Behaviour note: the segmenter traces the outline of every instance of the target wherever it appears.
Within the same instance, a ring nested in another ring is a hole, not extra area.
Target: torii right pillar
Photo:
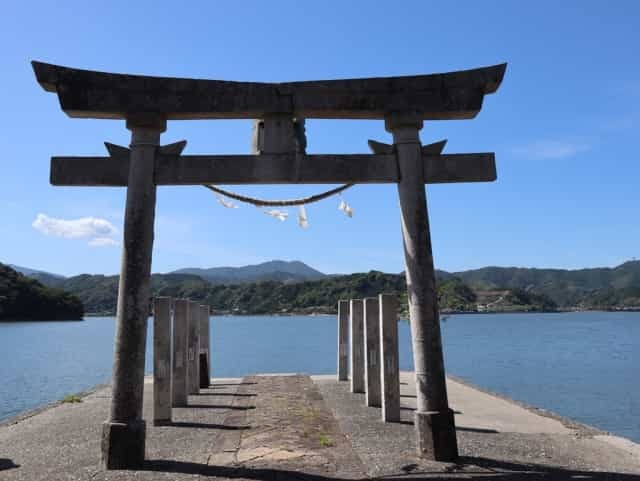
[[[418,455],[439,461],[455,461],[458,457],[454,412],[449,407],[448,402],[435,279],[435,274],[429,226],[421,145],[419,132],[423,124],[421,117],[416,113],[403,113],[385,116],[385,127],[392,135],[398,162],[399,176],[398,188],[401,211],[401,224],[403,237],[413,353],[415,370],[417,402],[415,417]]]

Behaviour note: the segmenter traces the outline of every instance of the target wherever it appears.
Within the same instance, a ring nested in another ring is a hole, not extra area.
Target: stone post
[[[395,295],[379,294],[380,339],[381,379],[382,403],[382,419],[386,422],[400,422],[400,390],[399,367],[398,328],[398,300]]]
[[[199,307],[200,311],[200,325],[199,329],[200,335],[199,356],[199,364],[200,374],[199,378],[200,382],[199,387],[202,389],[210,387],[210,330],[209,323],[210,309],[208,305],[202,305]]]
[[[185,299],[176,299],[174,308],[173,331],[173,378],[172,387],[173,393],[172,397],[173,407],[183,407],[187,406],[187,343],[188,318],[189,302]]]
[[[166,121],[158,117],[130,117],[127,121],[127,128],[131,130],[130,161],[124,223],[124,234],[117,308],[113,371],[113,390],[109,419],[103,426],[101,448],[103,466],[109,469],[137,468],[143,465],[145,450],[145,423],[142,416],[147,321],[150,309],[150,276],[156,196],[156,187],[154,183],[154,167],[161,134],[166,129]]]
[[[154,331],[153,354],[154,359],[153,368],[153,419],[154,425],[170,424],[172,418],[171,357],[171,297],[159,297],[154,299]]]
[[[436,288],[424,179],[424,169],[419,132],[422,127],[421,117],[415,113],[391,114],[385,118],[385,127],[393,136],[400,176],[398,187],[401,211],[401,221],[405,255],[406,275],[416,381],[417,407],[415,418],[418,451],[421,456],[440,461],[455,461],[458,456],[454,415],[448,405]]]
[[[187,394],[198,394],[200,381],[199,376],[199,335],[200,319],[199,304],[193,301],[189,301],[187,340]]]
[[[379,304],[377,298],[366,298],[364,301],[364,335],[365,359],[366,405],[372,407],[381,407],[381,390],[380,351],[380,329]]]
[[[337,348],[338,368],[337,373],[338,381],[348,381],[349,343],[349,301],[345,300],[340,300],[338,303],[338,337]]]
[[[358,299],[352,299],[350,302],[350,331],[351,353],[351,392],[356,393],[365,393],[364,370],[364,342],[363,309],[363,301]]]

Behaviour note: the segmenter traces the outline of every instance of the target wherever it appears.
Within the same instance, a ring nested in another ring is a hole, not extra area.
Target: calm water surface
[[[491,390],[640,442],[640,313],[588,313],[471,315],[452,315],[442,324],[446,366],[449,373]],[[0,419],[5,418],[110,380],[114,330],[114,318],[89,318],[83,322],[0,323]],[[233,377],[262,372],[285,372],[334,373],[336,361],[336,319],[332,316],[256,317],[214,317],[211,321],[214,376]],[[409,324],[399,322],[401,369],[412,369]],[[151,371],[151,358],[147,353],[147,371]]]

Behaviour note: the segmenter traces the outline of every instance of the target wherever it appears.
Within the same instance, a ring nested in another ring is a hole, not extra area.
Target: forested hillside
[[[3,264],[0,264],[0,320],[81,320],[84,313],[83,303],[77,297],[58,289],[46,287],[38,281],[28,277]]]
[[[372,271],[367,273],[328,277],[315,281],[297,283],[272,281],[227,285],[211,283],[197,276],[188,274],[153,274],[151,283],[152,295],[191,299],[208,304],[218,313],[247,314],[292,313],[332,313],[336,311],[337,301],[343,299],[371,297],[383,293],[399,294],[403,310],[406,310],[406,289],[404,275]],[[96,276],[82,275],[67,279],[62,285],[65,289],[79,296],[87,307],[89,313],[106,315],[113,315],[116,309],[118,282],[118,276]],[[441,310],[446,311],[476,311],[481,300],[472,289],[457,278],[442,279],[437,283]],[[511,298],[506,298],[494,304],[492,310],[516,310],[529,311],[554,309],[554,303],[545,298],[545,302],[539,302],[539,296],[531,296],[522,292],[516,305],[507,305]]]
[[[356,274],[327,276],[301,262],[272,261],[258,265],[235,268],[216,268],[200,270],[210,278],[192,273],[153,274],[151,281],[152,294],[195,299],[210,304],[217,312],[236,313],[270,313],[335,312],[337,299],[360,298],[373,296],[383,292],[398,293],[406,307],[406,294],[404,274],[387,274],[375,271]],[[436,271],[440,306],[442,311],[489,312],[551,311],[558,309],[627,309],[640,308],[640,261],[630,261],[616,267],[573,270],[492,267],[452,273]],[[88,313],[109,315],[115,313],[119,276],[84,275],[67,278],[42,278],[43,282],[77,295],[85,305]],[[321,277],[313,280],[301,281],[300,276]],[[185,269],[194,273],[199,270]]]
[[[475,270],[456,272],[451,275],[459,278],[475,290],[492,290],[504,288],[519,289],[547,296],[559,306],[567,308],[574,307],[589,309],[600,308],[620,308],[632,306],[640,307],[637,293],[640,288],[640,261],[630,261],[613,268],[595,268],[575,270],[524,268],[487,267]]]

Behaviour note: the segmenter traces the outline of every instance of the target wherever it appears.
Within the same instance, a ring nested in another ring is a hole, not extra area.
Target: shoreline
[[[584,313],[588,312],[601,313],[613,313],[640,312],[640,307],[634,308],[624,309],[587,309],[571,308],[552,310],[500,310],[466,311],[441,311],[439,316],[460,315],[487,314],[551,314],[574,313]],[[211,317],[291,317],[295,316],[304,317],[328,317],[337,315],[337,311],[333,313],[315,313],[301,312],[279,313],[227,313],[211,312]],[[117,314],[93,313],[86,313],[85,317],[93,318],[98,317],[109,317],[114,318]],[[6,322],[23,322],[21,321],[7,320]],[[48,322],[46,321],[32,321],[35,322]],[[407,316],[403,316],[399,317],[402,319]],[[70,322],[77,322],[75,319]]]
[[[477,391],[513,404],[539,416],[550,418],[560,422],[569,429],[576,430],[580,436],[585,436],[608,435],[622,437],[614,433],[577,421],[572,418],[562,415],[554,411],[539,407],[528,403],[524,401],[514,399],[508,396],[483,387],[465,379],[455,375],[447,374],[446,377],[453,381],[468,387]],[[635,441],[628,438],[624,438],[631,442],[636,444],[640,447],[640,441]]]
[[[34,408],[28,409],[19,413],[0,420],[0,429],[9,426],[14,425],[50,410],[64,404],[68,404],[62,399],[58,399]],[[77,396],[82,399],[110,386],[110,383],[101,383],[81,391],[74,393],[69,393]]]

